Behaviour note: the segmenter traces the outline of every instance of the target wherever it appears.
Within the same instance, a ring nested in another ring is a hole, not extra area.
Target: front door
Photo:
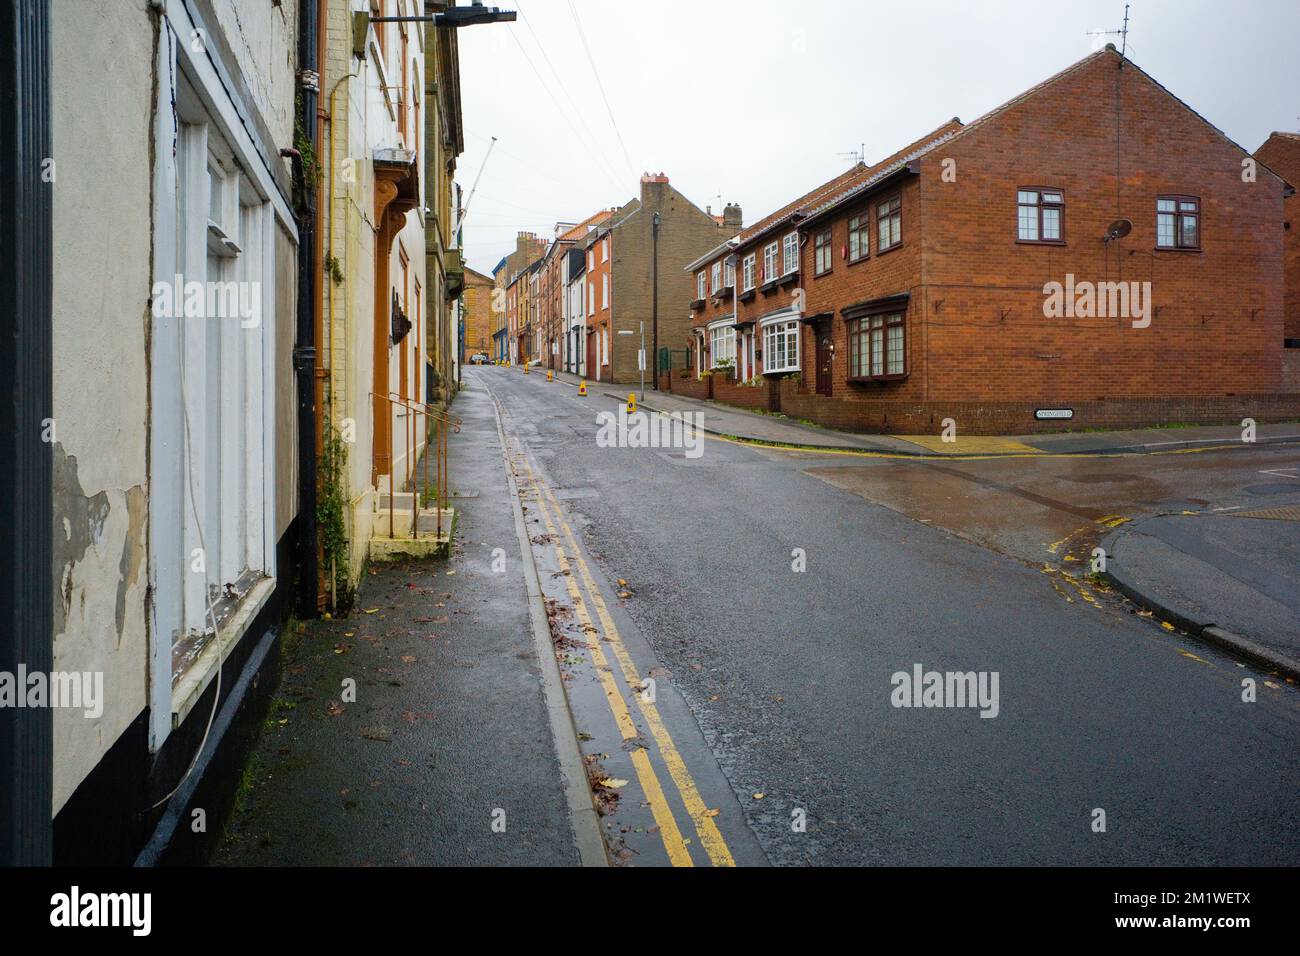
[[[816,390],[818,394],[828,397],[832,395],[832,387],[833,355],[830,336],[831,332],[830,323],[816,327],[817,344],[816,349]]]

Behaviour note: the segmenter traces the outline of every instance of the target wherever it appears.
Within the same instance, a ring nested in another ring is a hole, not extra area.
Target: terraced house
[[[697,256],[740,231],[741,207],[729,204],[719,216],[698,207],[670,184],[669,177],[661,173],[642,175],[639,196],[612,213],[608,224],[589,235],[586,277],[588,316],[588,374],[604,382],[631,383],[640,380],[638,356],[643,329],[647,355],[646,380],[653,382],[653,365],[657,361],[656,346],[679,347],[690,324],[678,305],[689,292],[690,281],[677,264]]]
[[[1264,164],[1248,176],[1249,154],[1110,46],[1082,60],[968,125],[953,120],[871,168],[859,167],[791,204],[692,266],[695,284],[691,311],[700,369],[722,372],[723,381],[705,383],[713,397],[764,407],[835,427],[865,431],[937,432],[949,417],[967,432],[1013,433],[1081,426],[1128,427],[1170,421],[1276,420],[1296,415],[1300,396],[1285,391],[1283,372],[1284,202],[1294,189]],[[745,395],[727,387],[756,373],[776,382]],[[740,275],[734,313],[727,284],[728,262]],[[702,390],[674,377],[672,388]]]

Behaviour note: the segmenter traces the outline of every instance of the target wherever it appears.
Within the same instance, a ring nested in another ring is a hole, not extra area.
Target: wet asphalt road
[[[1300,692],[1182,635],[1166,633],[1111,599],[1068,602],[1039,567],[880,505],[805,472],[825,462],[707,439],[700,459],[687,460],[680,451],[597,447],[596,412],[616,405],[598,393],[581,400],[572,387],[515,369],[469,368],[468,384],[487,387],[499,399],[601,573],[627,582],[633,595],[620,604],[685,699],[762,852],[774,864],[1295,864],[1300,862]],[[892,707],[890,676],[918,664],[926,670],[998,672],[999,713],[986,720],[974,709]],[[1242,678],[1258,680],[1258,702],[1242,702]],[[807,810],[806,833],[791,828],[791,810]],[[806,553],[806,572],[791,570],[795,548]],[[1097,809],[1105,811],[1105,832],[1093,832]],[[1141,459],[1127,458],[1126,471],[1142,469]]]

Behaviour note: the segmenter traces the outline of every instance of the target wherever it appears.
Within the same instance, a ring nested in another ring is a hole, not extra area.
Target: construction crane
[[[458,236],[480,181],[488,160],[498,138],[492,135],[488,148],[469,194],[459,212],[454,235]]]

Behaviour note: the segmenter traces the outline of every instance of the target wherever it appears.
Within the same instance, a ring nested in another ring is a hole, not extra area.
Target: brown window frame
[[[831,229],[828,227],[814,234],[813,251],[814,276],[822,276],[832,272],[834,259]],[[823,269],[820,259],[824,251],[826,263]]]
[[[1053,245],[1066,245],[1065,239],[1064,190],[1056,187],[1031,185],[1017,186],[1016,207],[1016,242],[1026,244]],[[1037,197],[1035,205],[1037,220],[1037,238],[1026,238],[1020,235],[1020,208],[1027,208],[1030,204],[1021,202],[1020,194],[1024,192],[1034,192]],[[1044,238],[1044,209],[1055,209],[1059,212],[1058,233],[1057,238]],[[1060,202],[1046,202],[1043,197],[1045,193],[1055,194],[1061,197]]]
[[[877,240],[877,255],[901,246],[903,242],[902,233],[902,195],[900,191],[891,195],[880,198],[872,203]],[[897,217],[898,223],[898,239],[893,241],[891,229],[891,242],[887,245],[881,245],[880,238],[881,208],[885,206],[891,206],[897,202],[897,209],[890,209],[886,218],[891,219]]]
[[[847,228],[846,255],[847,260],[850,264],[862,261],[870,257],[870,237],[872,226],[872,217],[869,209],[863,209],[858,214],[848,217],[846,224]],[[859,254],[855,256],[853,252],[853,239],[856,232],[862,238]],[[858,227],[854,227],[854,221],[858,222]]]
[[[1185,194],[1157,194],[1156,199],[1155,248],[1164,251],[1187,251],[1192,252],[1201,251],[1202,221],[1203,208],[1201,197]],[[1163,245],[1160,240],[1160,219],[1161,215],[1174,215],[1174,245]],[[1196,220],[1196,242],[1193,246],[1182,243],[1182,219],[1189,215]],[[1175,208],[1172,213],[1160,209],[1159,204],[1162,200],[1175,202]],[[1186,213],[1180,206],[1185,202],[1195,203],[1196,207],[1193,213]]]
[[[898,381],[908,377],[907,332],[907,307],[905,303],[894,303],[845,317],[847,356],[846,381],[853,383],[864,383]],[[889,372],[888,332],[894,325],[901,329],[902,369],[897,372]],[[871,348],[872,336],[878,333],[881,339],[882,373],[870,374]],[[854,374],[858,365],[858,351],[865,341],[867,375]],[[880,324],[875,330],[871,325],[878,320]]]

